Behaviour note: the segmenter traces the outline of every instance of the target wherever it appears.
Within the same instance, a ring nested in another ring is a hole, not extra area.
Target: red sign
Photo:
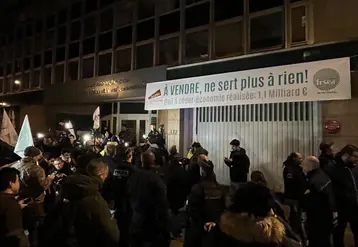
[[[335,120],[327,120],[324,125],[324,127],[325,131],[329,134],[335,134],[339,133],[341,129],[341,125],[340,122],[339,122]]]

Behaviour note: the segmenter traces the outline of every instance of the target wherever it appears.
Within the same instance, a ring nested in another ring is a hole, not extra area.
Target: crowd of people
[[[99,148],[80,153],[73,151],[77,148],[70,136],[69,144],[49,151],[46,146],[46,141],[39,146],[26,147],[22,160],[0,167],[0,246],[13,247],[119,247],[169,247],[172,240],[183,241],[184,247],[196,247],[233,246],[237,247],[262,246],[290,247],[295,246],[326,247],[344,247],[344,231],[349,223],[357,245],[358,203],[358,171],[355,165],[358,160],[358,148],[349,144],[334,156],[331,144],[321,143],[321,157],[305,157],[295,152],[289,155],[283,166],[283,177],[285,188],[283,193],[271,191],[263,172],[250,170],[250,160],[239,140],[233,140],[230,144],[232,148],[229,157],[222,157],[230,172],[231,185],[227,188],[217,182],[209,152],[196,141],[187,157],[182,157],[174,146],[169,150],[167,159],[163,159],[151,149],[130,148],[110,139],[101,144],[104,151]]]

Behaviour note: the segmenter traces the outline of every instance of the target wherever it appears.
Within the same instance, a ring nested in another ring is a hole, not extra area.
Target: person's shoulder
[[[8,210],[15,211],[21,211],[21,207],[20,206],[13,196],[0,193],[0,209],[3,210],[10,211]]]

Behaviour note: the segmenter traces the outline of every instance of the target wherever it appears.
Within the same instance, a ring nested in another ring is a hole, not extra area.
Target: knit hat
[[[24,155],[25,157],[29,157],[33,158],[41,154],[41,151],[37,148],[33,146],[31,146],[27,147],[24,151]]]

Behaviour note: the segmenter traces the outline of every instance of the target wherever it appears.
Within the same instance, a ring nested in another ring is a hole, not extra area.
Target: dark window
[[[8,63],[6,66],[6,74],[8,75],[12,74],[12,63]]]
[[[58,30],[57,45],[60,45],[65,44],[66,40],[66,36],[67,34],[66,30],[66,26],[61,26]]]
[[[100,8],[103,8],[114,3],[114,0],[100,0]]]
[[[54,35],[54,31],[49,31],[46,33],[45,42],[45,48],[51,48],[53,47]]]
[[[172,33],[179,32],[180,30],[180,13],[178,10],[177,12],[171,13],[160,17],[159,35],[164,35]]]
[[[82,14],[82,1],[80,2],[74,3],[71,8],[71,18],[74,19],[79,18]]]
[[[30,57],[26,57],[25,59],[24,57],[24,71],[29,70],[31,66],[31,58]]]
[[[153,17],[155,13],[155,5],[154,1],[140,0],[138,0],[138,18],[139,20],[151,17]]]
[[[22,43],[18,43],[14,46],[16,47],[15,54],[15,55],[17,58],[22,56]]]
[[[43,73],[44,75],[43,78],[44,76],[43,81],[44,85],[50,85],[51,83],[51,79],[52,71],[51,67],[48,67],[44,68],[44,72]]]
[[[49,16],[47,16],[46,21],[46,28],[49,29],[53,28],[55,24],[55,16],[53,15]]]
[[[230,0],[218,0],[220,1],[215,1],[215,21],[220,21],[233,18],[239,16],[243,16],[244,8],[244,0],[238,0],[234,1]]]
[[[0,67],[0,77],[3,76],[4,76],[4,69],[1,65]]]
[[[112,8],[101,13],[100,18],[100,31],[103,32],[113,28],[113,13]]]
[[[96,15],[91,15],[84,19],[84,36],[91,36],[95,34],[96,30]]]
[[[52,50],[47,50],[49,51],[45,51],[44,56],[44,61],[45,65],[52,64]]]
[[[85,12],[88,13],[89,13],[97,9],[97,0],[86,0],[85,3]]]
[[[65,47],[60,47],[56,49],[56,62],[60,62],[65,60]]]
[[[18,41],[22,40],[24,35],[23,34],[24,29],[23,28],[21,25],[20,28],[19,26],[16,32],[16,38]]]
[[[150,20],[139,23],[137,27],[137,41],[141,41],[150,39],[154,37],[154,28],[155,24],[154,23],[154,19],[150,19]]]
[[[133,4],[129,2],[119,2],[117,6],[116,20],[116,24],[117,26],[121,26],[126,25],[132,23],[133,17]]]
[[[111,53],[107,53],[107,54],[100,55],[99,57],[98,70],[98,74],[99,76],[104,75],[111,74],[112,55]]]
[[[68,79],[69,81],[78,80],[78,61],[71,61],[70,63],[69,61],[68,68]]]
[[[20,72],[21,68],[21,64],[20,60],[16,60],[14,65],[15,73],[16,73]]]
[[[131,70],[131,48],[127,48],[129,49],[125,49],[117,50],[116,53],[116,72],[122,72]]]
[[[157,4],[157,10],[159,14],[166,13],[173,10],[178,9],[180,6],[180,0],[168,0],[164,1],[159,1]]]
[[[41,54],[36,54],[34,58],[34,68],[40,67],[41,65]]]
[[[112,32],[107,32],[109,33],[101,34],[99,37],[99,50],[101,51],[106,50],[112,48]]]
[[[199,61],[203,61],[208,59],[208,31],[203,31],[194,33],[190,34],[187,34],[186,39],[186,53],[185,51],[186,57],[186,61],[196,62]]]
[[[22,89],[27,89],[29,88],[30,74],[31,73],[24,73],[23,78],[22,85],[21,83]]]
[[[301,42],[306,41],[306,21],[305,23],[306,17],[306,9],[304,6],[300,6],[302,7],[292,8],[291,17],[291,23],[292,37],[292,41],[293,43],[297,42]]]
[[[31,88],[36,88],[40,86],[40,82],[41,76],[40,70],[37,70],[33,72],[33,79],[31,84]]]
[[[64,64],[58,64],[60,65],[56,65],[55,78],[55,84],[60,84],[64,82]]]
[[[209,24],[210,17],[209,16],[210,5],[208,1],[206,3],[194,6],[186,9],[185,24],[186,29],[192,28],[200,26]]]
[[[94,58],[92,57],[90,58],[83,59],[82,70],[82,77],[83,79],[88,78],[92,78],[94,74]]]
[[[71,32],[70,37],[71,41],[78,40],[79,40],[81,32],[81,23],[80,21],[76,21],[71,24]]]
[[[189,5],[201,2],[206,1],[204,0],[185,0],[185,4],[188,5]]]
[[[238,23],[234,23],[218,26],[215,29],[215,55],[217,58],[235,54],[240,53],[243,51],[243,31],[242,22],[236,22]]]
[[[5,80],[4,79],[0,79],[0,92],[2,95],[3,91],[4,82]]]
[[[132,26],[126,26],[128,27],[121,28],[117,30],[117,46],[128,45],[132,43]]]
[[[14,39],[14,35],[13,30],[10,30],[8,36],[8,43],[11,44],[13,43]]]
[[[136,65],[137,63],[136,69],[151,67],[153,66],[153,57],[154,53],[153,48],[153,43],[148,43],[150,44],[140,45],[142,46],[137,46],[137,54]]]
[[[272,0],[268,1],[256,0],[249,0],[249,11],[250,13],[264,10],[272,8],[283,5],[283,0]]]
[[[35,26],[36,35],[37,34],[39,34],[43,32],[43,21],[41,20],[37,20]]]
[[[95,38],[93,37],[94,38],[89,38],[83,41],[83,54],[85,55],[90,54],[95,52]]]
[[[33,34],[33,23],[28,23],[26,26],[26,35],[27,37],[31,37]]]
[[[251,50],[263,49],[266,48],[283,45],[284,30],[283,29],[283,13],[281,12],[276,13],[264,16],[252,18],[251,21],[251,25],[250,29],[251,31],[250,35],[251,41]]]
[[[8,46],[6,50],[7,55],[6,56],[7,60],[12,60],[14,53],[13,46],[11,45],[12,46]]]
[[[43,37],[41,36],[36,36],[35,39],[35,52],[39,52],[42,51],[43,47]]]
[[[24,51],[25,55],[27,55],[31,54],[33,50],[32,51],[33,40],[31,39],[27,39],[26,41],[25,39],[24,46]]]
[[[67,19],[67,9],[63,9],[59,11],[58,16],[58,25],[60,25],[66,23]]]
[[[170,39],[160,41],[160,53],[159,62],[161,65],[164,64],[171,66],[177,65],[178,64],[179,54],[179,38],[175,37]]]
[[[69,49],[69,59],[74,58],[79,56],[79,42],[74,43],[70,44]]]
[[[10,83],[12,79],[10,78],[5,78],[4,81],[4,93],[6,93],[10,92]]]

